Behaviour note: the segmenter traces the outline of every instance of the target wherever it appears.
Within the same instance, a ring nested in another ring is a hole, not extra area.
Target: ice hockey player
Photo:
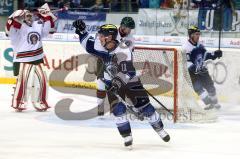
[[[17,111],[22,111],[26,109],[27,104],[29,95],[31,97],[32,103],[34,108],[38,111],[45,111],[50,108],[46,100],[47,96],[47,81],[45,73],[41,65],[43,61],[44,54],[42,44],[42,38],[47,36],[54,28],[54,21],[56,18],[51,12],[47,4],[46,4],[39,8],[37,15],[37,20],[34,20],[33,13],[28,10],[18,10],[13,13],[9,18],[6,25],[6,35],[9,36],[14,53],[14,60],[13,58],[14,66],[14,73],[17,77],[17,81],[12,101],[12,107]]]
[[[188,30],[189,39],[188,40],[182,47],[183,52],[187,58],[187,65],[191,80],[193,85],[194,91],[198,94],[205,105],[205,110],[213,109],[214,108],[218,109],[221,107],[218,103],[218,101],[216,93],[216,89],[207,69],[205,65],[205,61],[208,60],[214,60],[218,58],[222,57],[222,52],[221,50],[217,50],[212,53],[207,52],[207,51],[203,45],[199,43],[200,32],[199,28],[195,26],[191,26]]]
[[[117,40],[126,44],[126,48],[127,47],[133,51],[134,47],[134,39],[131,33],[132,30],[135,29],[135,23],[132,17],[127,17],[129,16],[125,17],[121,20],[120,26],[118,29],[118,31]],[[96,73],[97,77],[97,94],[96,92],[97,97],[98,111],[98,115],[100,116],[104,115],[104,105],[106,94],[106,90],[104,82],[101,80],[103,76],[103,62],[101,58],[98,58],[97,63],[97,69]],[[99,51],[107,51],[101,44],[98,38],[95,41],[94,48]]]
[[[166,143],[171,139],[167,132],[163,128],[163,124],[160,116],[150,102],[147,94],[142,84],[139,79],[136,75],[135,69],[133,65],[132,58],[132,51],[128,48],[122,46],[126,45],[116,40],[118,32],[117,27],[111,24],[106,24],[100,27],[98,33],[98,37],[101,43],[105,48],[108,52],[98,51],[94,49],[94,39],[85,30],[86,27],[84,22],[81,20],[76,20],[73,24],[79,37],[81,45],[85,48],[87,52],[93,55],[103,59],[104,63],[104,78],[105,82],[108,86],[107,94],[110,105],[111,106],[113,115],[116,117],[116,124],[120,134],[124,139],[124,145],[127,147],[131,147],[133,139],[132,138],[131,129],[129,121],[126,115],[126,106],[117,96],[119,95],[123,100],[125,96],[130,99],[133,104],[135,108],[139,110],[149,122],[153,128]]]

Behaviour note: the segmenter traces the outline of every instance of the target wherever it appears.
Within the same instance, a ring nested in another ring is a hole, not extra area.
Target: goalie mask
[[[107,50],[111,52],[113,50],[117,47],[118,43],[118,41],[116,39],[118,34],[118,30],[116,26],[112,24],[104,24],[106,25],[102,25],[99,29],[98,33],[99,39],[101,43],[102,46]]]
[[[24,10],[25,14],[24,12],[24,21],[27,25],[31,26],[33,21],[33,14],[28,10]]]

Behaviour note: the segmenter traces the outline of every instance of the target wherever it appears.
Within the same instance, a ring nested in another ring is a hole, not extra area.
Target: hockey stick
[[[125,99],[124,101],[120,96],[115,93],[113,94],[118,97],[118,99],[126,105],[131,112],[129,112],[133,114],[141,120],[142,116],[132,109],[134,106],[131,105],[131,107],[126,101],[125,103]],[[149,96],[150,96],[161,106],[169,113],[173,116],[174,114],[165,106],[163,105],[165,104],[163,104],[155,97],[148,91],[143,87],[145,91],[146,91]]]
[[[220,22],[219,31],[219,35],[218,48],[220,51],[221,47],[221,43],[222,29],[222,24],[223,26],[222,19],[222,12],[223,8],[222,7],[222,2],[220,5]]]
[[[144,118],[143,114],[140,113],[135,111],[134,109],[133,111],[134,106],[129,104],[117,94],[113,92],[112,92],[118,99],[120,101],[126,106],[128,112],[136,116],[139,120],[143,121],[144,119]],[[112,89],[108,90],[111,91],[111,90]]]
[[[63,8],[52,10],[50,11],[53,13],[55,13],[61,11],[67,11],[68,9],[68,7],[63,7]]]
[[[163,105],[165,104],[163,104],[156,98],[148,91],[143,87],[145,91],[146,91],[149,96],[150,96],[161,106],[169,113],[172,115],[174,114],[165,106]],[[113,78],[114,78],[112,74],[110,74],[112,73],[108,71],[110,70],[105,69],[105,70],[110,77]],[[103,78],[103,80],[104,80],[104,79]],[[105,83],[105,82],[104,81],[104,83]]]
[[[155,97],[148,91],[145,89],[145,90],[149,96],[150,96],[161,106],[169,113],[172,115],[175,115],[165,106],[163,105],[165,104],[163,104]]]
[[[128,112],[136,116],[139,120],[143,121],[144,120],[144,116],[140,113],[136,111],[133,109],[134,107],[135,106],[131,105],[125,101],[122,97],[113,91],[112,92],[113,87],[109,89],[107,89],[107,92],[110,92],[114,94],[118,99],[120,101],[126,106]],[[108,86],[105,81],[105,79],[101,78],[101,79],[104,83],[107,88]]]

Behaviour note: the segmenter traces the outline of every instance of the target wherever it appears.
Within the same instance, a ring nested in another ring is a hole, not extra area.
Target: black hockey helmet
[[[102,35],[107,36],[112,35],[113,39],[116,39],[118,34],[118,30],[116,26],[112,24],[105,24],[101,26],[100,27],[98,31],[99,34],[104,34]]]
[[[135,27],[135,23],[132,17],[124,17],[121,21],[120,25],[122,25],[131,29],[134,29]]]
[[[200,32],[200,29],[196,26],[193,25],[189,27],[188,30],[188,35],[191,36],[191,34],[195,33],[196,32]]]

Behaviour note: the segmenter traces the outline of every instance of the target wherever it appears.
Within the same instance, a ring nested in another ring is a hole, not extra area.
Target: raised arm
[[[45,4],[39,8],[38,9],[38,15],[43,22],[42,32],[42,36],[44,37],[48,36],[49,33],[52,34],[55,32],[55,28],[53,27],[55,27],[54,23],[57,19],[57,17],[53,15],[53,14],[50,9],[47,3]]]
[[[108,52],[104,51],[99,51],[94,48],[95,39],[91,36],[89,34],[85,29],[86,29],[86,27],[85,23],[81,20],[77,20],[73,22],[73,27],[77,28],[76,29],[75,33],[79,35],[79,40],[81,44],[85,49],[87,52],[93,55],[103,59],[104,60],[110,60],[111,57]]]
[[[8,17],[8,19],[6,23],[5,30],[6,36],[12,37],[17,35],[19,29],[21,28],[24,14],[24,10],[16,10],[13,14]]]

